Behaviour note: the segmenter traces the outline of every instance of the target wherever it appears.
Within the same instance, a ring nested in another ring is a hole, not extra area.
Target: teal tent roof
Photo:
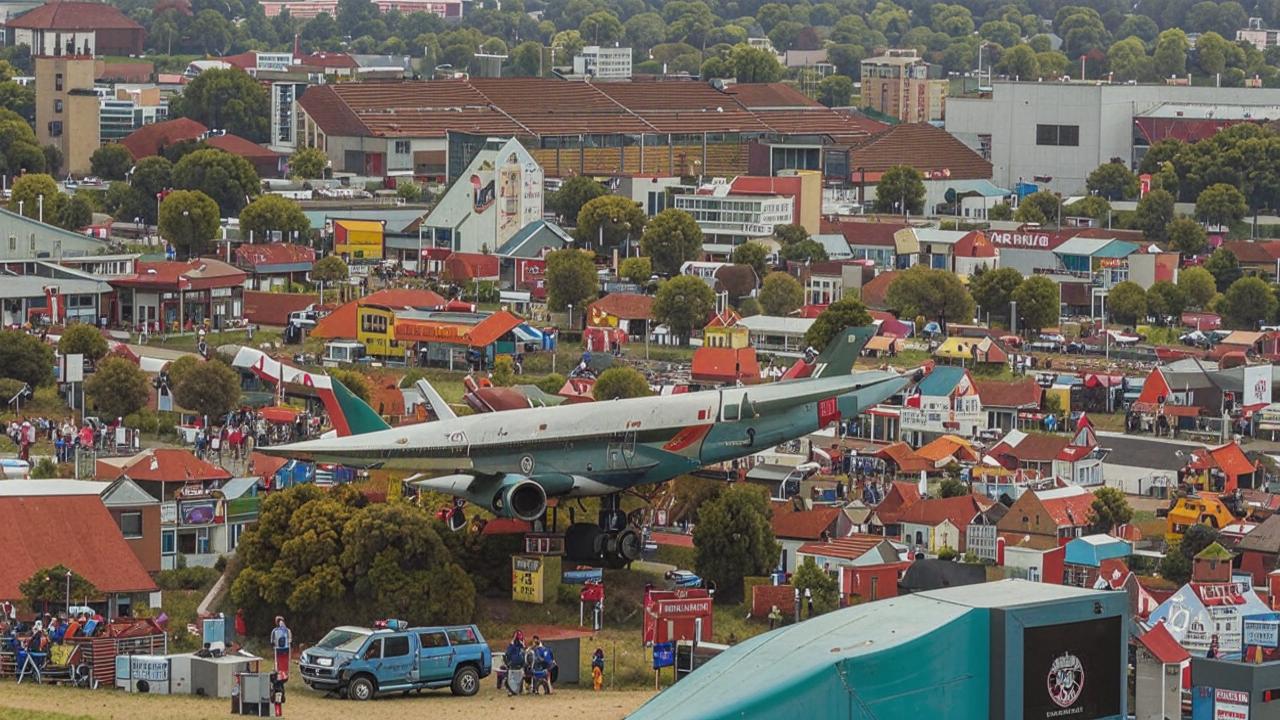
[[[934,367],[932,371],[919,383],[918,388],[923,395],[938,397],[949,395],[962,380],[966,372],[963,367],[938,365]]]
[[[507,257],[539,258],[543,248],[560,249],[573,241],[572,237],[555,223],[545,220],[536,220],[527,224],[513,235],[510,239],[499,248],[496,254]]]

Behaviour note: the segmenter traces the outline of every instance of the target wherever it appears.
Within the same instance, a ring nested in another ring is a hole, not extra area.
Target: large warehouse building
[[[723,85],[692,81],[571,82],[555,79],[472,79],[466,80],[343,83],[311,87],[298,102],[302,144],[324,149],[336,171],[371,176],[411,175],[425,179],[452,180],[471,159],[462,139],[451,143],[449,135],[473,137],[476,144],[494,136],[518,138],[551,178],[578,174],[730,177],[747,173],[750,156],[772,170],[821,168],[823,148],[833,144],[852,145],[885,127],[858,114],[828,109],[782,83]]]
[[[1128,595],[1016,580],[1007,580],[896,597],[839,610],[756,637],[732,647],[632,713],[632,720],[808,718],[849,718],[855,720],[984,720],[1117,719],[1127,717],[1125,681],[1127,661]]]

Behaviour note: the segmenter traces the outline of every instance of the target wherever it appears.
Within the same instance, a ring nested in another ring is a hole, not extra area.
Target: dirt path
[[[291,686],[283,716],[313,720],[369,720],[408,715],[444,720],[464,720],[508,718],[531,715],[541,719],[580,720],[585,717],[594,720],[620,719],[644,703],[654,693],[646,691],[606,691],[562,690],[551,696],[522,696],[512,698],[494,689],[491,677],[474,698],[456,698],[443,691],[405,697],[394,696],[363,703],[326,698],[318,694]],[[153,696],[131,695],[118,690],[99,689],[95,691],[14,683],[4,679],[0,684],[0,717],[4,716],[4,709],[21,709],[56,712],[105,720],[188,720],[221,719],[229,716],[230,701],[189,696]]]

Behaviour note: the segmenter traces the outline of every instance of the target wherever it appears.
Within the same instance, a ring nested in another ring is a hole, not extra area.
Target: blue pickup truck
[[[400,627],[386,629],[343,626],[330,631],[322,640],[302,654],[300,663],[302,678],[309,688],[361,701],[372,699],[380,693],[419,691],[447,687],[456,695],[471,696],[478,691],[481,679],[487,677],[492,669],[492,654],[478,628],[473,625],[408,628]]]

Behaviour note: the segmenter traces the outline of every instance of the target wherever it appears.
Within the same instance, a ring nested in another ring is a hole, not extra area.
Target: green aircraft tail
[[[352,392],[337,379],[331,377],[333,396],[333,403],[322,396],[331,421],[339,436],[357,435],[389,429],[390,425],[382,419],[376,411]]]
[[[817,357],[815,368],[810,377],[833,377],[852,374],[854,364],[865,346],[878,330],[875,326],[849,327],[839,333]]]

